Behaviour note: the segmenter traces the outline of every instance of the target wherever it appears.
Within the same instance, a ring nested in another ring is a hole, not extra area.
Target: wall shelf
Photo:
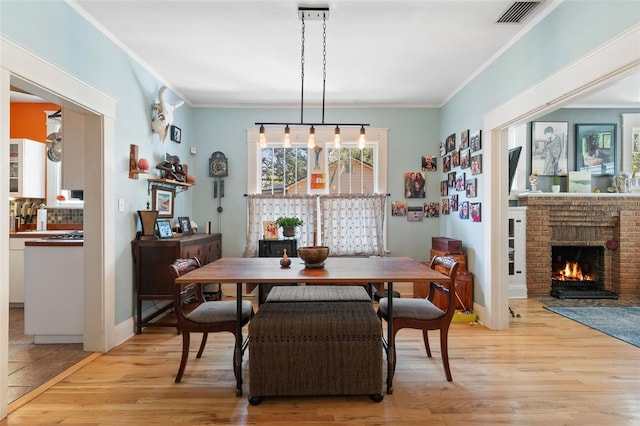
[[[161,187],[175,189],[177,193],[182,192],[187,190],[195,184],[191,184],[168,179],[160,178],[151,178],[147,180],[148,182],[148,195],[150,195],[153,187]]]

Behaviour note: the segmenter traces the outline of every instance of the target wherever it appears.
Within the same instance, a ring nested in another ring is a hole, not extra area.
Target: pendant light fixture
[[[261,147],[266,147],[267,145],[265,126],[274,126],[279,127],[284,126],[283,146],[287,148],[291,146],[290,131],[290,127],[308,127],[309,131],[307,147],[312,150],[316,145],[316,127],[335,127],[334,136],[334,148],[340,148],[342,143],[340,132],[340,127],[360,127],[360,132],[358,142],[358,148],[363,149],[366,142],[366,136],[365,127],[369,127],[369,123],[325,123],[325,117],[326,66],[326,22],[329,16],[329,6],[309,7],[300,6],[298,9],[298,16],[302,23],[301,56],[301,90],[300,113],[300,122],[256,122],[255,125],[260,126],[259,131],[259,142]],[[321,20],[323,24],[323,75],[322,98],[322,117],[321,122],[304,122],[304,91],[305,37],[305,20]]]

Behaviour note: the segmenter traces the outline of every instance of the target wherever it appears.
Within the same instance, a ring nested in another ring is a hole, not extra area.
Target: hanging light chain
[[[329,13],[328,7],[310,8],[298,7],[298,15],[302,21],[301,32],[301,57],[300,61],[301,71],[301,90],[300,113],[300,123],[284,122],[256,122],[255,124],[260,126],[259,135],[260,146],[266,146],[266,131],[265,126],[285,126],[285,132],[283,144],[286,147],[290,146],[291,137],[290,132],[291,126],[310,126],[309,133],[308,148],[315,147],[315,126],[335,126],[334,136],[336,137],[337,148],[341,145],[340,134],[340,127],[353,127],[357,126],[361,128],[360,135],[359,145],[362,146],[365,140],[364,127],[370,125],[366,123],[325,123],[325,116],[326,83],[327,73],[327,21]],[[322,120],[319,122],[304,122],[304,99],[305,55],[306,27],[305,16],[312,20],[317,20],[322,19],[322,41],[323,45],[322,58],[322,112]]]
[[[326,78],[326,13],[323,16],[323,78],[322,101],[322,123],[324,123],[325,105]]]
[[[303,123],[304,121],[303,117],[304,113],[304,77],[305,55],[305,24],[304,13],[301,17],[302,22],[301,31],[301,93],[300,116],[300,122]]]

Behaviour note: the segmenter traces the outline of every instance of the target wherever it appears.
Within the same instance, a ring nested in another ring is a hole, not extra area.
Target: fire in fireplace
[[[600,246],[552,246],[552,258],[551,295],[560,298],[617,298],[614,292],[604,290],[604,247]]]

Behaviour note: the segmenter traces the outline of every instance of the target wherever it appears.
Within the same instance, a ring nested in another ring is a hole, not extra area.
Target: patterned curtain
[[[330,255],[337,256],[371,255],[384,256],[384,249],[383,228],[386,198],[385,194],[338,194],[334,195],[320,195],[321,237],[322,244],[330,248]]]
[[[247,242],[243,255],[245,257],[258,257],[258,241],[263,238],[263,221],[273,221],[282,216],[296,216],[303,221],[304,225],[296,229],[297,246],[301,247],[313,245],[316,226],[317,206],[317,195],[311,195],[294,194],[284,195],[261,194],[248,195],[248,212],[249,216]]]

